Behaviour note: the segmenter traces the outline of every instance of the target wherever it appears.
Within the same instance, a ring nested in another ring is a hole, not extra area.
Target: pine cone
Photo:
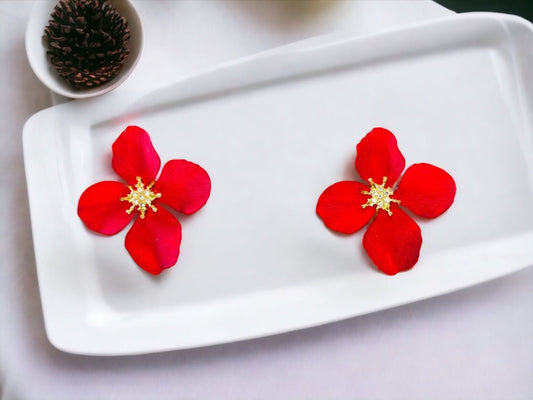
[[[44,38],[48,45],[47,53],[53,66],[60,76],[66,79],[76,89],[86,89],[98,86],[114,78],[117,74],[128,56],[129,50],[125,47],[125,43],[130,37],[127,20],[106,0],[60,0],[55,7],[48,25],[44,31]]]

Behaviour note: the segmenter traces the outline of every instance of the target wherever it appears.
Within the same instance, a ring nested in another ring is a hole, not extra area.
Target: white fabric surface
[[[0,182],[4,199],[0,222],[0,380],[3,400],[39,399],[357,399],[533,399],[533,269],[529,268],[516,274],[444,296],[317,328],[233,344],[151,355],[109,358],[76,356],[60,352],[48,343],[44,330],[34,260],[22,155],[21,132],[25,120],[34,113],[57,101],[33,74],[26,59],[24,47],[25,23],[31,9],[31,1],[0,1],[0,73],[1,168]],[[128,81],[118,90],[136,95],[212,65],[312,36],[333,32],[365,33],[389,26],[442,15],[447,11],[430,1],[347,1],[330,4],[317,13],[290,13],[284,3],[268,1],[185,1],[135,1],[145,29],[145,48],[139,65]]]

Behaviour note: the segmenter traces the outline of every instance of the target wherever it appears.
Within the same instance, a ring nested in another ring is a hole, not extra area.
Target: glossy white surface
[[[68,354],[55,349],[46,338],[36,273],[23,162],[21,133],[24,123],[32,114],[52,104],[49,91],[33,74],[24,51],[24,32],[32,1],[5,0],[0,3],[0,26],[5,29],[0,37],[0,56],[4,70],[0,77],[0,114],[2,122],[0,160],[4,173],[0,175],[0,182],[5,191],[0,229],[2,261],[0,265],[0,388],[2,400],[173,399],[336,399],[458,399],[533,399],[533,342],[533,268],[450,294],[314,328],[247,341],[204,348],[126,357],[91,357]],[[451,13],[431,1],[416,0],[368,1],[340,1],[330,8],[307,17],[284,12],[279,2],[247,1],[151,1],[134,1],[146,31],[143,56],[134,72],[122,86],[104,97],[138,96],[202,68],[307,37],[335,31],[335,36],[345,36],[346,32],[364,34],[388,27],[446,15]]]
[[[322,324],[438,295],[516,271],[533,263],[533,175],[531,92],[533,82],[525,72],[533,62],[526,49],[533,44],[533,28],[522,19],[494,14],[474,14],[450,17],[364,37],[346,38],[329,44],[282,49],[235,62],[183,80],[134,102],[76,101],[46,110],[31,118],[24,128],[24,147],[37,265],[46,327],[51,342],[62,350],[84,354],[131,354],[187,348],[241,340]],[[412,271],[392,277],[377,273],[361,249],[362,232],[341,238],[326,229],[314,213],[317,198],[326,187],[338,180],[357,179],[353,167],[355,144],[374,126],[385,126],[395,133],[408,164],[426,161],[447,169],[455,179],[459,190],[451,211],[434,220],[420,221],[424,240],[420,261]],[[77,198],[86,187],[97,181],[116,179],[110,167],[110,146],[126,125],[139,125],[149,131],[162,159],[185,158],[201,164],[210,174],[213,186],[208,205],[192,217],[182,218],[184,237],[177,266],[154,279],[138,269],[123,248],[124,232],[109,239],[87,231],[76,215]],[[498,181],[498,197],[487,202],[487,189]]]
[[[143,33],[141,21],[132,3],[128,0],[111,0],[112,4],[127,21],[131,36],[126,45],[130,52],[128,57],[123,66],[115,78],[106,83],[94,88],[80,91],[75,89],[64,79],[59,76],[51,66],[47,53],[47,46],[43,39],[44,29],[47,25],[54,8],[58,1],[54,0],[43,0],[35,3],[27,24],[25,40],[26,53],[30,64],[34,72],[44,85],[57,94],[76,99],[88,98],[101,95],[115,89],[125,81],[133,70],[137,63],[142,51]]]

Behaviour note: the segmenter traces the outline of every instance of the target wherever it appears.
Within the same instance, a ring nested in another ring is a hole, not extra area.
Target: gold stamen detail
[[[161,197],[161,193],[154,193],[151,189],[154,184],[153,180],[146,188],[142,182],[142,178],[138,176],[136,177],[137,183],[134,189],[131,185],[126,186],[130,189],[130,193],[126,196],[119,199],[122,201],[128,201],[132,206],[125,212],[130,215],[136,208],[140,213],[140,218],[144,219],[147,208],[148,206],[152,211],[157,212],[157,208],[151,204],[154,200]]]
[[[381,209],[387,212],[390,217],[393,213],[390,209],[390,204],[395,203],[399,204],[400,200],[391,198],[394,192],[392,188],[388,187],[384,187],[388,177],[383,177],[382,185],[376,183],[370,177],[368,180],[371,186],[370,191],[361,191],[362,194],[365,194],[370,196],[366,203],[362,205],[362,208],[365,208],[369,206],[376,206],[376,212]]]

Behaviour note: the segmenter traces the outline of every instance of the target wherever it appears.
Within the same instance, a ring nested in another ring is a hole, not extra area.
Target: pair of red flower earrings
[[[363,238],[363,245],[369,257],[380,270],[390,275],[409,269],[418,261],[422,240],[420,228],[402,207],[421,217],[434,218],[446,211],[454,201],[456,186],[452,177],[445,171],[432,165],[423,163],[410,166],[399,181],[405,166],[405,159],[398,148],[395,136],[385,128],[375,128],[359,142],[354,166],[366,184],[354,181],[341,181],[330,186],[319,197],[315,211],[327,227],[336,232],[352,234],[370,222]],[[202,208],[210,196],[211,182],[208,174],[202,167],[187,160],[170,160],[164,165],[158,178],[161,162],[147,132],[136,126],[128,126],[112,145],[112,168],[126,183],[111,181],[98,182],[85,190],[79,198],[78,214],[88,229],[106,235],[113,235],[119,232],[137,216],[125,239],[125,246],[134,261],[143,269],[152,274],[158,274],[176,263],[179,255],[181,239],[181,225],[174,215],[163,206],[167,206],[180,213],[191,214]]]

